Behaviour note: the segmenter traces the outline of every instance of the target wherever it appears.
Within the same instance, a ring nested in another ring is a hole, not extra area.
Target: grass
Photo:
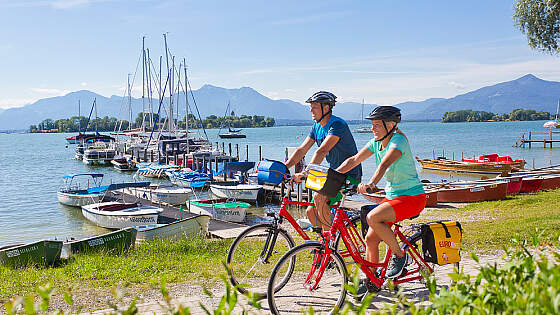
[[[224,273],[222,262],[226,256],[231,241],[194,239],[190,241],[159,241],[149,242],[139,245],[134,249],[120,255],[101,253],[80,254],[59,266],[48,268],[29,267],[24,269],[12,269],[0,266],[0,302],[16,295],[23,295],[34,292],[37,286],[50,282],[60,291],[77,291],[95,288],[110,288],[114,286],[124,287],[136,284],[158,287],[163,279],[167,282],[182,282],[187,280],[191,283],[204,283],[221,280],[218,276]]]
[[[550,191],[528,194],[522,194],[509,197],[505,200],[475,203],[462,208],[454,209],[440,209],[421,215],[421,219],[426,221],[448,219],[457,220],[462,223],[463,233],[462,248],[467,251],[472,251],[482,253],[500,250],[509,245],[512,238],[517,235],[522,239],[530,240],[537,229],[541,234],[539,238],[543,241],[553,241],[559,239],[560,231],[560,189]]]
[[[114,255],[102,253],[76,255],[68,262],[54,268],[40,268],[12,269],[0,266],[0,301],[5,301],[14,296],[33,293],[36,287],[51,282],[59,292],[89,290],[98,288],[125,287],[131,285],[141,285],[158,288],[162,280],[168,283],[189,281],[194,284],[221,282],[220,276],[224,273],[222,263],[225,259],[232,240],[211,240],[195,239],[190,241],[158,241],[145,243],[122,255]],[[424,213],[414,222],[450,219],[460,221],[463,227],[463,250],[480,253],[497,251],[508,245],[516,233],[522,239],[531,239],[536,229],[542,232],[540,239],[544,241],[558,240],[560,233],[560,189],[554,191],[517,195],[501,201],[475,203],[459,209],[439,209]],[[295,241],[300,244],[300,240]]]

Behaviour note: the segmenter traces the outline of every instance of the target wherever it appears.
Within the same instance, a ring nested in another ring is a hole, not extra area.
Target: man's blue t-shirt
[[[348,158],[358,153],[357,148],[351,132],[346,122],[337,116],[331,115],[330,119],[324,127],[319,123],[314,124],[309,135],[316,142],[317,146],[321,146],[322,143],[328,135],[333,135],[340,138],[333,148],[326,154],[326,159],[331,168],[335,169],[339,166]],[[359,181],[362,176],[362,168],[361,164],[346,173]]]

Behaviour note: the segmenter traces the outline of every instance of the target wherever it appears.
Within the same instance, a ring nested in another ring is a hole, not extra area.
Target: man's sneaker
[[[401,275],[408,258],[406,252],[404,257],[399,257],[395,255],[393,255],[391,265],[390,265],[386,275],[387,278],[395,278]]]

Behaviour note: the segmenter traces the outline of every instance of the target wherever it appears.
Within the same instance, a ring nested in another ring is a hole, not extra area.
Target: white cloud
[[[22,107],[35,101],[37,100],[35,99],[0,99],[0,108],[5,109],[20,107]]]
[[[51,88],[31,88],[31,90],[37,93],[43,94],[45,96],[61,96],[69,93],[72,91],[66,90],[57,89]]]
[[[454,81],[450,81],[452,82],[447,83],[451,86],[459,90],[463,90],[465,89],[465,85],[462,84]]]
[[[82,82],[81,81],[80,86],[84,87],[88,85],[87,84],[86,82]]]

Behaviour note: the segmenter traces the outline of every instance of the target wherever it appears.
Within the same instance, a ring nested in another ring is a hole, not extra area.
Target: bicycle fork
[[[264,264],[268,264],[269,263],[269,259],[272,255],[279,232],[278,226],[274,225],[269,230],[262,250],[259,257],[260,261]]]

